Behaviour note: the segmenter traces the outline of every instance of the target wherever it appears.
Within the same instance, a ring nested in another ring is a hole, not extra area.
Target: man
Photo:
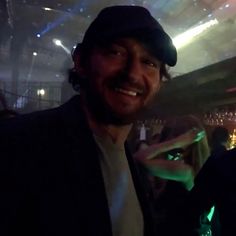
[[[49,235],[118,236],[122,235],[133,236],[154,235],[150,211],[132,159],[127,151],[125,141],[130,130],[133,122],[141,111],[150,103],[160,87],[162,76],[166,73],[165,65],[174,66],[176,62],[176,50],[170,38],[159,24],[145,8],[134,6],[116,6],[103,9],[86,31],[83,41],[78,45],[73,54],[74,67],[70,75],[70,81],[76,89],[79,85],[80,95],[58,108],[22,116],[10,122],[5,122],[0,129],[1,136],[0,143],[2,151],[0,163],[1,199],[1,206],[0,235],[15,235],[21,233],[25,235]]]

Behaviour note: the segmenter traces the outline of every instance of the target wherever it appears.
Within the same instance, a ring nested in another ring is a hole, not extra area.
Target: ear
[[[74,68],[79,75],[84,76],[85,74],[85,70],[83,66],[82,65],[81,61],[81,57],[79,53],[75,54],[77,55],[73,55],[74,67]]]

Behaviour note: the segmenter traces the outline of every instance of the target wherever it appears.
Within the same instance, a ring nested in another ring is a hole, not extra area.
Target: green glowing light
[[[215,206],[213,206],[210,211],[207,217],[209,221],[211,221],[214,213],[215,208],[213,207]]]

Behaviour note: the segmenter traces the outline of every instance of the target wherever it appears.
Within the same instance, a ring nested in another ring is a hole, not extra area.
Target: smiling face
[[[100,121],[112,124],[126,124],[131,122],[138,113],[152,101],[160,86],[160,72],[161,62],[148,51],[145,46],[140,43],[136,40],[131,38],[123,38],[113,42],[105,47],[93,49],[87,62],[82,69],[83,75],[87,80],[87,85],[84,89],[84,95],[88,103],[89,109],[97,119],[100,119]]]

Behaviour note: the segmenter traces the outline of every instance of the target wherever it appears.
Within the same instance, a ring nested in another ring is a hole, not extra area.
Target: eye
[[[109,50],[109,53],[113,55],[121,56],[122,54],[122,52],[120,50],[112,48],[112,49]]]
[[[120,56],[122,57],[126,55],[126,51],[125,48],[119,45],[115,44],[114,44],[110,46],[107,51],[108,53],[109,54],[115,56]]]
[[[150,56],[146,55],[148,56],[144,56],[141,61],[142,63],[151,68],[158,69],[160,69],[161,65],[160,61],[155,58],[155,57]]]
[[[142,60],[142,64],[143,63],[148,66],[154,68],[159,68],[160,67],[160,63],[158,63],[158,61],[154,59],[145,58]]]

